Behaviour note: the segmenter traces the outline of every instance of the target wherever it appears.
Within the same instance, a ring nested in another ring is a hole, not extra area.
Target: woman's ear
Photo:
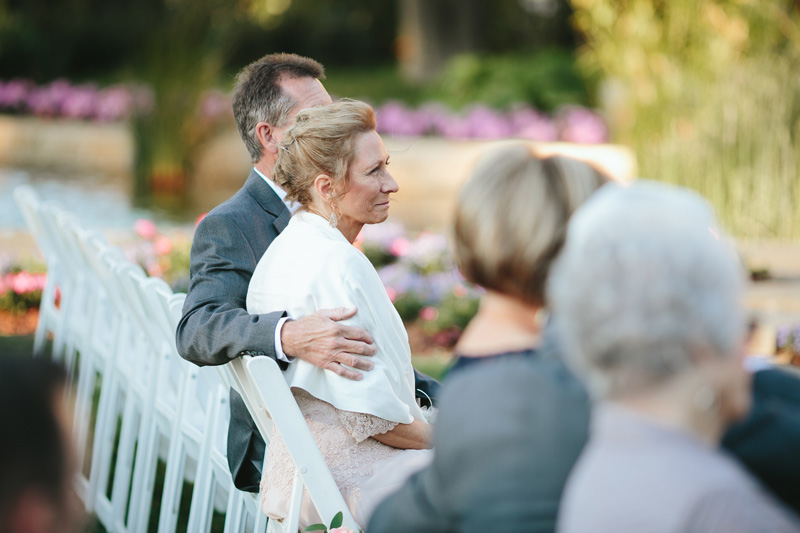
[[[262,147],[263,151],[277,154],[278,150],[278,140],[274,137],[275,130],[271,124],[264,121],[262,121],[257,123],[255,130],[256,135]]]
[[[330,176],[326,174],[320,174],[315,178],[314,185],[316,191],[319,197],[324,200],[329,200],[333,195],[333,182]]]

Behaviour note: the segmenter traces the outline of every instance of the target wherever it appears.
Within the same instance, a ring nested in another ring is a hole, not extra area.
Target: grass
[[[412,357],[412,364],[417,370],[439,381],[442,381],[452,362],[452,356],[447,352],[439,352],[428,355],[418,355]]]
[[[11,356],[28,356],[32,355],[33,347],[33,335],[22,335],[6,336],[0,335],[0,357]]]

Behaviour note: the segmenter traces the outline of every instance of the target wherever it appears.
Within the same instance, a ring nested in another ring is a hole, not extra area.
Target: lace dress
[[[340,410],[300,389],[293,389],[293,393],[300,409],[343,497],[358,524],[366,524],[371,513],[384,497],[397,489],[410,475],[426,466],[432,457],[432,450],[404,450],[388,446],[370,437],[388,432],[398,424],[371,415]],[[278,432],[274,429],[269,448],[269,454],[265,464],[260,490],[261,506],[265,514],[272,519],[284,519],[288,514],[293,472],[293,464],[287,449]],[[309,503],[305,495],[300,522],[301,530],[311,523],[319,522],[319,517]]]

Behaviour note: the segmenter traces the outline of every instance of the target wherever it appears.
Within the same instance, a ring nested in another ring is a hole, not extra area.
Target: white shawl
[[[247,297],[248,313],[266,313],[284,309],[291,318],[301,318],[319,310],[340,307],[358,307],[356,316],[341,323],[362,328],[374,336],[377,354],[370,358],[375,368],[363,373],[363,381],[352,381],[298,359],[290,364],[284,375],[290,387],[300,388],[342,410],[370,414],[396,423],[411,423],[414,419],[425,420],[415,400],[415,381],[406,331],[376,271],[367,258],[346,240],[339,230],[330,227],[324,218],[301,210],[293,216],[287,227],[271,244],[259,262],[250,281]]]

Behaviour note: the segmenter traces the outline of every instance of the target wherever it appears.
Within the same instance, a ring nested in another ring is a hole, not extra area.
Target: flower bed
[[[560,141],[587,144],[605,143],[608,139],[608,130],[604,119],[594,111],[580,106],[564,106],[551,115],[523,104],[501,111],[482,105],[475,105],[456,113],[439,102],[431,102],[414,109],[400,102],[391,101],[375,107],[379,133],[401,136],[438,136],[449,139],[499,139],[511,137],[546,142]],[[0,82],[0,113],[108,122],[123,120],[135,115],[150,112],[154,105],[153,90],[143,85],[116,85],[101,89],[91,83],[75,85],[61,79],[45,85],[37,85],[28,80],[14,79]],[[216,90],[205,92],[197,115],[213,120],[232,115],[229,95]]]
[[[38,307],[46,280],[46,276],[41,267],[34,267],[32,272],[21,267],[7,268],[0,268],[0,335],[17,335],[30,334],[35,330],[38,317]]]
[[[776,357],[780,362],[798,366],[800,366],[800,323],[792,325],[785,324],[778,328],[776,334]]]
[[[377,226],[366,226],[355,242],[375,266],[386,287],[387,292],[408,328],[413,352],[420,353],[453,346],[462,331],[477,309],[480,292],[460,276],[449,253],[445,235],[428,231],[410,235],[401,224],[385,223]],[[149,275],[164,278],[175,291],[184,291],[188,288],[189,260],[191,238],[186,231],[163,233],[152,220],[140,219],[134,223],[131,241],[123,247],[128,259],[141,265]],[[7,269],[0,279],[0,313],[20,317],[31,315],[37,309],[46,278],[42,267],[33,270]],[[23,328],[15,327],[13,331],[0,332],[0,334],[19,334]]]
[[[445,235],[426,231],[412,236],[399,224],[385,223],[380,225],[366,226],[355,242],[377,269],[389,296],[408,328],[413,352],[424,352],[436,348],[451,348],[465,326],[477,310],[479,291],[460,276],[449,254]],[[151,220],[140,219],[133,225],[137,240],[125,249],[129,260],[139,263],[150,275],[164,278],[177,291],[185,291],[188,286],[190,239],[184,234],[165,235]]]

